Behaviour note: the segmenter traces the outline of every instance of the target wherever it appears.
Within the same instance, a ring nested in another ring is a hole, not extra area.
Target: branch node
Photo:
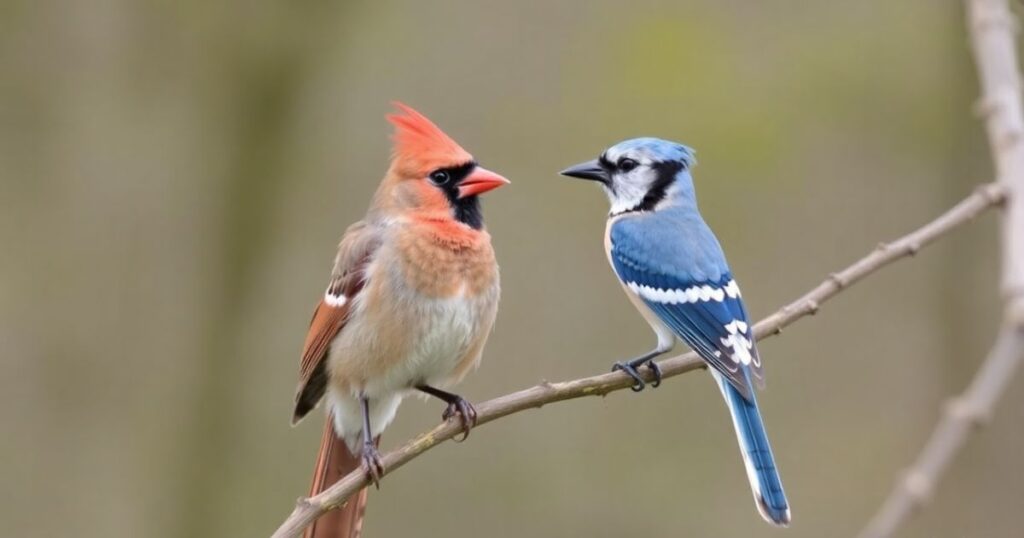
[[[1011,290],[1005,294],[1004,322],[1018,330],[1024,330],[1024,295],[1022,295],[1020,290]]]
[[[981,118],[985,118],[996,112],[998,106],[995,100],[985,97],[979,97],[973,105],[972,110],[973,114]]]
[[[909,241],[906,245],[906,251],[909,256],[916,256],[918,252],[919,252],[921,248],[921,244],[916,241]]]
[[[934,489],[934,483],[927,474],[916,470],[910,470],[905,475],[903,481],[903,486],[912,504],[916,507],[926,504],[932,496]]]
[[[989,183],[978,185],[974,190],[975,194],[982,196],[989,205],[1000,205],[1005,203],[1006,199],[1005,191],[999,183],[995,182],[989,182]]]
[[[828,279],[834,283],[838,289],[844,289],[849,283],[838,273],[834,272],[829,274]],[[880,243],[879,249],[884,248],[885,243]]]
[[[810,315],[815,315],[819,310],[820,306],[817,300],[811,299],[806,302],[806,312]]]
[[[1019,128],[1007,128],[1000,136],[996,144],[1001,150],[1007,150],[1019,142],[1024,136],[1024,132]]]
[[[1016,19],[1005,5],[995,4],[991,4],[981,6],[975,10],[971,30],[979,34],[990,31],[1005,28],[1011,33],[1016,34],[1019,27]]]
[[[973,108],[974,113],[985,120],[989,120],[1001,113],[1015,108],[1020,96],[1020,84],[1019,80],[1015,79],[1010,83],[1005,83],[978,99]],[[1013,123],[1001,123],[998,127],[1007,128]]]
[[[962,396],[949,399],[947,403],[946,411],[952,419],[966,423],[972,427],[979,427],[988,423],[990,418],[988,413],[986,412],[966,397]]]

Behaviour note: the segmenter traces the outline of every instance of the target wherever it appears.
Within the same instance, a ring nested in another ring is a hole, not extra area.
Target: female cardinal
[[[500,292],[498,271],[489,235],[484,229],[478,195],[509,183],[504,177],[480,167],[472,156],[423,115],[400,103],[394,103],[400,113],[387,116],[395,128],[392,161],[364,220],[350,226],[340,242],[329,285],[314,313],[303,350],[293,421],[298,422],[326,396],[328,417],[314,477],[313,495],[361,464],[376,485],[384,472],[374,438],[390,424],[402,399],[415,390],[447,402],[443,419],[458,418],[467,435],[477,417],[472,405],[459,396],[442,389],[459,381],[478,364],[496,315]],[[366,494],[365,489],[353,503],[320,520],[308,536],[358,536]]]

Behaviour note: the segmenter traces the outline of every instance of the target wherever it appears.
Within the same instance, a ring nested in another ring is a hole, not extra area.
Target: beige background
[[[419,108],[515,185],[486,197],[485,211],[502,267],[505,300],[481,369],[459,388],[476,401],[536,383],[605,371],[611,362],[648,349],[654,338],[617,287],[600,247],[606,201],[596,187],[556,177],[556,172],[626,137],[656,134],[698,148],[697,187],[705,216],[720,235],[754,317],[765,315],[876,245],[916,227],[990,177],[987,148],[971,109],[976,87],[958,2],[635,1],[515,2],[194,2],[103,0],[91,2],[6,2],[0,5],[0,415],[0,536],[267,536],[306,490],[320,431],[320,416],[288,428],[299,350],[342,229],[361,216],[386,165],[389,99],[400,99]],[[443,446],[385,481],[370,497],[366,536],[783,536],[756,515],[724,407],[707,375],[694,373],[652,391],[560,404],[483,427],[465,444]],[[864,282],[762,347],[770,383],[760,398],[795,516],[787,537],[849,536],[865,521],[928,434],[944,398],[963,387],[993,336],[997,311],[996,219],[990,215],[922,253]],[[1024,504],[1024,383],[1017,379],[990,427],[970,442],[928,509],[901,536],[1019,536]],[[409,400],[383,441],[389,447],[435,423],[441,404]]]

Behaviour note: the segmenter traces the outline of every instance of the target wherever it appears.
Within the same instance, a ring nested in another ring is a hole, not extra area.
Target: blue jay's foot
[[[662,372],[660,368],[657,363],[653,360],[649,360],[646,364],[652,371],[654,378],[653,382],[651,384],[651,388],[656,388],[660,386],[662,379]]]
[[[442,414],[442,419],[446,421],[458,416],[463,428],[463,435],[461,439],[453,439],[457,442],[463,441],[467,438],[472,428],[476,426],[478,415],[473,405],[468,401],[458,395],[423,384],[416,387],[420,391],[443,400],[448,404],[445,410]]]
[[[646,383],[640,374],[638,368],[645,365],[652,370],[654,379],[651,383],[651,388],[656,388],[660,385],[662,378],[662,372],[656,363],[649,357],[644,357],[624,362],[615,362],[611,371],[616,371],[621,370],[631,377],[635,382],[631,389],[635,392],[640,392],[646,387]]]
[[[384,473],[384,467],[381,460],[379,452],[373,440],[363,443],[361,458],[362,465],[368,476],[372,484],[378,489],[380,480]]]

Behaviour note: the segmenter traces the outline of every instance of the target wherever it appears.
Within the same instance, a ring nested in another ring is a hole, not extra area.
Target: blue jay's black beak
[[[560,172],[561,175],[571,177],[597,181],[607,185],[610,183],[611,179],[608,173],[601,165],[598,159],[593,160],[578,164],[568,168]]]

